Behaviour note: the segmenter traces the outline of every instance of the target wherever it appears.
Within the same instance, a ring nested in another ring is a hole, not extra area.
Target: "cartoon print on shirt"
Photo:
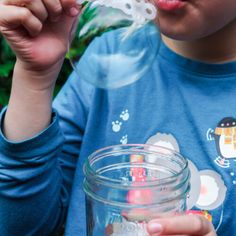
[[[212,170],[203,170],[199,171],[196,166],[192,161],[188,160],[188,163],[191,174],[190,180],[191,188],[187,201],[187,209],[190,214],[194,212],[198,214],[202,214],[211,220],[212,218],[208,211],[213,210],[221,206],[221,211],[220,218],[216,227],[216,232],[220,227],[222,222],[223,216],[223,203],[225,199],[226,195],[227,189],[221,176],[216,172]],[[157,133],[157,134],[149,138],[146,143],[149,144],[161,146],[166,147],[173,150],[181,153],[178,143],[174,136],[170,134],[161,133]],[[191,210],[194,206],[201,210],[201,213],[198,211]]]
[[[126,135],[122,136],[122,138],[120,139],[120,143],[123,144],[127,144],[128,142],[128,135]]]
[[[224,118],[220,121],[215,129],[216,130],[210,129],[208,129],[207,133],[207,137],[208,141],[216,140],[215,141],[216,148],[218,155],[215,159],[215,163],[219,166],[223,168],[229,168],[230,166],[230,159],[236,159],[236,119],[231,117],[227,117],[225,118]]]
[[[119,133],[121,130],[123,122],[127,122],[129,120],[130,116],[129,111],[128,109],[125,109],[120,113],[119,118],[121,118],[121,120],[112,121],[112,131],[116,133]],[[128,142],[128,136],[127,134],[123,134],[119,141],[122,144],[127,144]]]
[[[199,172],[199,173],[201,185],[200,194],[195,206],[199,208],[203,208],[207,210],[212,210],[218,208],[223,202],[225,198],[226,192],[226,188],[222,179],[220,175],[214,171],[210,170],[203,170]]]
[[[124,121],[128,121],[129,119],[129,115],[130,117],[129,112],[127,108],[126,110],[122,111],[120,115],[120,118]]]
[[[157,134],[149,138],[146,143],[149,144],[161,146],[168,148],[175,151],[179,152],[179,146],[177,140],[172,136],[174,135],[162,133],[157,133]]]
[[[235,179],[236,175],[235,172],[231,171],[230,174],[231,178],[232,176],[232,181],[233,185],[236,185],[236,177]]]
[[[112,122],[112,130],[115,132],[119,132],[121,129],[122,122],[121,122],[117,120],[117,121]]]

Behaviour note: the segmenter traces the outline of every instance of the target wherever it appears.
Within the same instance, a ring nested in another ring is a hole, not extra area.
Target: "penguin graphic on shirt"
[[[235,159],[236,157],[236,119],[231,117],[227,117],[225,118],[224,118],[220,121],[215,129],[215,130],[210,133],[210,136],[212,136],[210,140],[215,140],[216,149],[218,154],[217,158],[214,161],[217,165],[223,168],[229,168],[230,166],[230,159]]]

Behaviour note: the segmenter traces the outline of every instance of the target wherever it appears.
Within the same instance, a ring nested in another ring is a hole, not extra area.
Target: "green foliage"
[[[104,32],[118,27],[126,26],[131,22],[121,22],[110,24],[108,19],[98,17],[98,8],[86,8],[80,18],[75,35],[75,39],[74,39],[70,49],[65,58],[65,60],[55,88],[54,95],[56,95],[65,82],[72,70],[70,60],[78,61],[86,49],[88,45],[94,37],[100,35]],[[15,56],[6,42],[0,34],[0,37],[0,90],[0,104],[5,105],[8,103],[10,91],[12,74],[15,62]],[[95,18],[94,24],[90,27],[89,31],[82,35],[80,35],[81,30],[84,25],[89,22],[92,22]],[[89,4],[88,2],[84,4]]]
[[[7,104],[9,99],[11,84],[11,80],[14,66],[16,58],[14,54],[2,36],[0,34],[0,92],[0,107]],[[84,52],[87,46],[93,37],[93,35],[91,34],[83,38],[76,37],[71,48],[66,56],[55,88],[54,95],[58,93],[68,77],[72,70],[69,58],[76,57],[77,61]],[[96,15],[95,10],[90,11],[86,9],[80,18],[80,19],[76,34],[74,35],[78,35],[78,34],[85,22],[89,21]]]
[[[6,105],[8,101],[9,97],[10,89],[11,80],[10,82],[9,77],[11,77],[13,69],[15,62],[15,57],[10,48],[3,38],[2,38],[0,34],[0,49],[1,47],[0,56],[0,106],[2,105]]]

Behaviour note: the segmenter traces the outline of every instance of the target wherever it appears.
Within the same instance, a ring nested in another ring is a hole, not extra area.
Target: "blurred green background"
[[[67,54],[58,79],[56,85],[54,95],[58,93],[60,89],[65,82],[72,70],[72,67],[69,60],[69,57],[72,58],[76,57],[76,61],[81,57],[91,40],[96,36],[109,29],[109,28],[102,26],[98,27],[97,28],[95,24],[89,31],[81,37],[75,37],[75,38],[69,52]],[[15,56],[6,42],[0,34],[0,94],[0,107],[7,105],[9,98],[11,86],[11,82],[12,74],[15,62]],[[78,35],[82,27],[86,22],[90,22],[97,17],[98,13],[96,8],[91,9],[87,8],[87,10],[85,10],[80,18],[79,25],[78,24],[76,35]],[[98,22],[95,23],[98,24]]]
[[[9,98],[11,86],[12,74],[15,62],[15,56],[8,45],[5,41],[3,37],[0,34],[0,85],[0,108],[3,106],[7,105]],[[68,76],[71,72],[71,66],[67,57],[64,62],[61,72],[57,81],[56,87],[55,90],[55,94],[59,91],[61,87],[64,83]],[[81,44],[81,48],[77,49],[81,51],[81,55],[86,46],[82,45]]]
[[[1,35],[0,36],[0,81],[0,108],[8,102],[9,95],[11,83],[11,79],[13,67],[15,62],[15,57],[14,55],[6,43],[3,39]]]
[[[114,17],[114,14],[122,14],[117,10],[109,8],[105,11],[106,15],[103,8],[102,14],[103,15],[99,14],[101,8],[95,7],[85,7],[83,13],[80,17],[79,23],[77,29],[76,36],[70,49],[65,58],[63,66],[56,84],[54,96],[58,93],[60,89],[65,82],[72,70],[69,58],[73,58],[74,61],[77,61],[81,57],[88,45],[95,36],[100,35],[104,32],[115,28],[128,26],[132,22],[123,19]],[[9,46],[7,44],[4,39],[0,33],[0,108],[7,105],[9,98],[11,86],[11,82],[12,74],[15,62],[15,57]],[[78,36],[83,26],[89,22],[89,30],[81,36]],[[90,3],[86,3],[83,5],[89,6]]]
[[[10,93],[11,85],[11,80],[14,66],[16,58],[14,54],[0,33],[0,109],[8,103]],[[87,34],[82,37],[76,37],[70,50],[67,54],[58,79],[56,84],[54,96],[58,93],[60,89],[65,82],[72,70],[72,67],[68,58],[76,56],[76,59],[79,60],[88,45],[95,35],[99,34],[102,30],[100,29],[96,29],[91,31]],[[91,21],[91,19],[95,18],[97,14],[96,9],[91,10],[85,10],[80,19],[80,22],[77,28],[77,34],[83,25],[87,22]]]

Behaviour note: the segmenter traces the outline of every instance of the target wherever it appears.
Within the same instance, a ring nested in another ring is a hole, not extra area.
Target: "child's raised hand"
[[[216,234],[212,224],[211,225],[210,221],[203,216],[193,215],[178,215],[180,216],[175,216],[163,218],[158,219],[150,221],[147,226],[148,232],[152,235],[185,235],[192,236],[190,235],[209,236],[216,236]]]
[[[15,53],[16,53],[17,58],[26,69],[32,71],[38,71],[47,70],[63,60],[69,44],[71,36],[71,32],[80,10],[78,5],[76,4],[76,0],[0,0],[0,31],[6,39]]]

